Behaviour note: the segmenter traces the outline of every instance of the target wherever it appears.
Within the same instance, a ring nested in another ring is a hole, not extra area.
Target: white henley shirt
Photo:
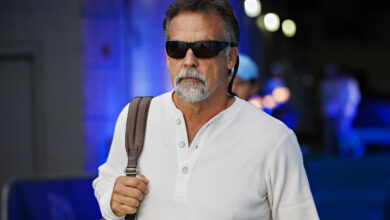
[[[138,220],[275,220],[319,220],[313,200],[303,164],[301,152],[294,133],[283,124],[242,99],[236,97],[234,104],[203,125],[189,147],[183,114],[176,107],[172,99],[172,92],[153,98],[150,106],[147,124],[144,148],[139,161],[140,172],[149,180],[149,193],[142,202],[137,215]],[[124,175],[123,171],[127,165],[127,156],[125,148],[125,134],[128,104],[120,114],[116,124],[113,141],[107,161],[99,169],[99,176],[94,180],[93,185],[104,219],[124,219],[124,217],[116,217],[109,206],[115,180],[119,176]]]

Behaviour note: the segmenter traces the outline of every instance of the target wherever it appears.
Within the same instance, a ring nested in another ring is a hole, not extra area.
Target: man
[[[329,64],[325,70],[325,78],[321,81],[320,88],[320,96],[322,111],[323,122],[324,126],[323,130],[325,149],[325,154],[339,154],[343,156],[350,156],[356,158],[360,158],[365,152],[365,146],[356,133],[353,128],[353,122],[357,113],[357,109],[361,99],[360,89],[356,79],[353,78],[349,72],[333,64]]]
[[[318,219],[302,161],[302,157],[294,134],[280,122],[267,115],[252,105],[238,98],[227,94],[228,84],[226,73],[235,66],[239,36],[239,27],[232,8],[226,0],[178,0],[169,6],[164,23],[164,33],[166,40],[166,57],[172,83],[175,90],[152,99],[149,111],[144,148],[139,160],[140,175],[134,178],[124,176],[123,171],[127,164],[127,158],[124,141],[128,107],[124,108],[118,119],[110,152],[106,163],[99,168],[99,177],[92,183],[103,215],[105,219],[123,219],[124,214],[137,213],[138,220],[161,219],[176,220],[241,219],[279,219],[298,220]]]
[[[258,68],[256,63],[248,56],[244,54],[239,54],[239,63],[240,63],[236,78],[233,82],[233,86],[232,89],[234,93],[236,93],[239,98],[246,100],[250,99],[249,98],[257,93],[259,89],[259,85],[257,81],[258,79]],[[229,77],[229,81],[231,80],[232,76],[231,74]]]

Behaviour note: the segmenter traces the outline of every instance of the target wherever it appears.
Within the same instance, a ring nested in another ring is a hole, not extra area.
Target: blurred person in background
[[[239,54],[239,68],[235,79],[233,83],[232,91],[237,94],[237,96],[243,99],[248,101],[252,96],[256,95],[259,89],[259,85],[258,80],[259,77],[258,68],[257,64],[248,56],[244,54],[240,53]],[[229,82],[231,80],[232,76],[232,74],[230,74],[228,78]]]
[[[280,120],[290,128],[294,130],[296,128],[298,121],[298,114],[291,100],[291,93],[283,77],[284,70],[282,64],[278,62],[275,62],[270,65],[269,70],[269,76],[266,80],[264,84],[264,100],[269,102],[268,107],[265,102],[265,111],[276,118]]]
[[[325,70],[325,76],[320,85],[320,92],[321,108],[323,120],[323,133],[325,154],[339,154],[344,156],[361,157],[365,151],[365,145],[354,131],[353,126],[353,122],[356,116],[361,97],[359,86],[357,82],[346,69],[343,69],[333,64],[329,64]]]
[[[325,72],[325,78],[321,81],[320,86],[320,93],[321,109],[323,124],[323,130],[324,152],[326,154],[334,154],[338,152],[338,145],[337,137],[338,123],[337,124],[338,117],[339,113],[340,115],[341,104],[339,92],[340,88],[345,86],[341,84],[339,69],[335,65],[331,64],[326,67]]]
[[[283,78],[283,67],[281,63],[277,62],[273,62],[269,67],[269,73],[266,81],[264,85],[264,91],[265,95],[268,94],[272,94],[272,93],[276,88],[285,87],[286,87],[286,83],[284,79]]]

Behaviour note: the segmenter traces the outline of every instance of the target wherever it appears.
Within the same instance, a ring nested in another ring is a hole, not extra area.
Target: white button
[[[188,172],[188,166],[187,168],[186,166],[182,168],[182,173],[187,174]]]
[[[181,148],[183,148],[185,145],[184,141],[180,141],[178,146]]]
[[[181,119],[177,118],[179,119],[176,119],[176,124],[179,125],[181,124]]]

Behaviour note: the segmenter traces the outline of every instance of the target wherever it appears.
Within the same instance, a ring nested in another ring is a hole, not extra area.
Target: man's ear
[[[237,47],[232,47],[230,50],[229,55],[228,53],[228,58],[227,65],[228,69],[232,70],[235,65],[237,61],[238,49]]]

